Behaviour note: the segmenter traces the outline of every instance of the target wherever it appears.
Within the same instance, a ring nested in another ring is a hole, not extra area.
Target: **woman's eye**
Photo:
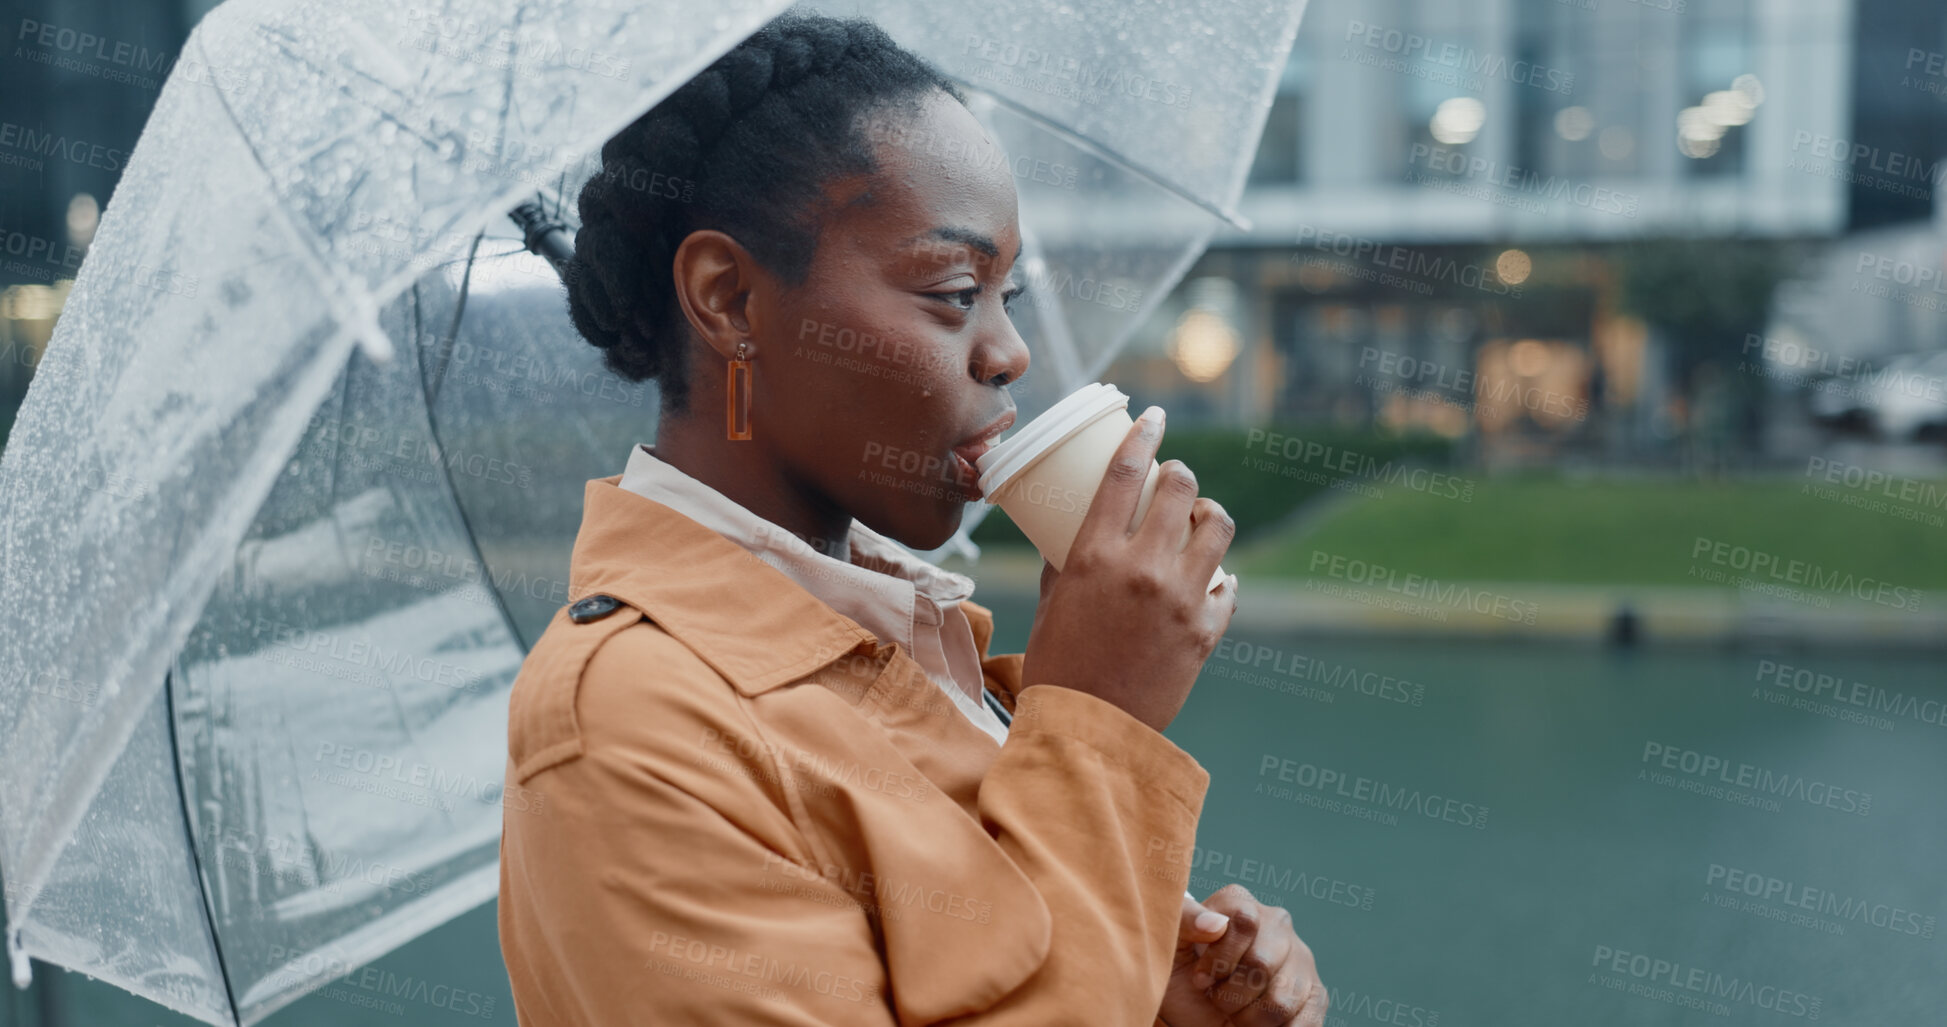
[[[964,311],[971,310],[983,290],[979,285],[965,289],[931,294],[935,297],[944,300],[957,309]],[[1012,303],[1025,289],[1021,287],[1015,287],[1002,293],[1002,304],[1005,312],[1012,314]]]
[[[947,301],[952,305],[961,310],[971,310],[975,301],[981,290],[978,286],[966,289],[932,294]]]

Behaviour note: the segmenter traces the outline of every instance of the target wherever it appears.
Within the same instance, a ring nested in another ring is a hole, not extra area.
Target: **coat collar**
[[[570,601],[601,592],[641,611],[748,696],[794,681],[852,651],[875,654],[882,648],[875,636],[739,545],[668,506],[619,487],[621,473],[586,482],[583,521],[572,552],[569,579]],[[966,609],[981,649],[992,631],[991,614],[969,602]]]

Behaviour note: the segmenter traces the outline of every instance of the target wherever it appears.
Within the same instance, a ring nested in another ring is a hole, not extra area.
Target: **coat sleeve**
[[[757,782],[748,786],[747,804],[727,809],[685,790],[645,761],[611,750],[598,750],[542,772],[527,785],[547,795],[548,822],[510,823],[503,839],[502,940],[521,1027],[616,1027],[743,1024],[765,1027],[888,1026],[895,1022],[884,998],[885,972],[866,916],[841,886],[800,868],[817,862],[776,848],[778,825]]]
[[[691,710],[659,711],[640,725],[583,723],[592,740],[585,753],[534,775],[524,787],[545,796],[545,817],[510,814],[503,836],[502,941],[523,1027],[618,1027],[637,1024],[876,1025],[933,1023],[1001,1027],[1078,1023],[1138,1027],[1153,1024],[1173,954],[1191,840],[1209,776],[1185,752],[1111,704],[1079,692],[1043,685],[1021,691],[1011,734],[981,785],[977,807],[987,834],[1022,872],[1051,914],[1049,954],[1020,986],[944,1018],[901,1017],[875,927],[843,883],[806,870],[820,863],[760,762],[671,750],[667,741],[717,729],[732,737],[743,725],[708,722]],[[593,735],[633,734],[643,745],[601,744]]]
[[[1033,883],[1050,912],[1053,932],[1048,958],[1026,984],[965,1023],[992,1027],[1057,1023],[1143,1026],[1154,1022],[1171,969],[1196,826],[1208,781],[1207,772],[1172,742],[1112,704],[1079,691],[1043,684],[1020,691],[1009,735],[980,789],[979,811],[989,833]]]

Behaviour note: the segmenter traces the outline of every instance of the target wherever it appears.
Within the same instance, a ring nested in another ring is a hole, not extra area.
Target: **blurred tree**
[[[1653,326],[1669,341],[1670,377],[1689,412],[1687,432],[1709,422],[1726,426],[1736,452],[1746,456],[1757,452],[1762,434],[1764,377],[1739,371],[1747,335],[1764,333],[1772,296],[1779,282],[1793,273],[1801,256],[1796,248],[1773,240],[1713,239],[1656,239],[1626,244],[1614,254],[1620,273],[1622,308]],[[1699,403],[1727,406],[1721,410],[1703,410]],[[1700,388],[1706,381],[1715,383],[1706,397]]]

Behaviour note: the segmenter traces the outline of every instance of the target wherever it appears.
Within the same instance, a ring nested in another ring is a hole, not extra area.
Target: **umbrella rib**
[[[1029,106],[1017,102],[1006,96],[994,93],[959,76],[947,75],[955,82],[972,91],[978,92],[1076,146],[1111,160],[1192,204],[1243,231],[1251,231],[1252,223],[1240,213],[1226,206],[1218,205],[1148,166],[1099,141],[1079,133]]]
[[[241,1024],[241,1016],[216,924],[216,915],[202,865],[188,799],[188,786],[183,776],[176,722],[173,672],[165,672],[163,687],[171,766],[176,782],[176,791],[189,853],[189,862],[204,912],[206,928],[226,997],[232,1022]]]
[[[518,623],[506,606],[471,524],[465,504],[460,501],[457,484],[454,480],[451,462],[446,459],[441,444],[441,437],[433,410],[434,396],[428,392],[422,374],[421,379],[422,412],[427,433],[439,455],[438,463],[447,483],[446,493],[460,521],[462,533],[485,580],[486,592],[492,599],[510,636],[519,644],[526,641],[518,629]],[[470,278],[471,265],[470,261],[462,285],[460,302],[452,326],[452,335],[456,339],[460,313],[463,309],[467,282]],[[413,295],[414,338],[419,336],[419,303],[415,285]]]
[[[426,395],[430,421],[430,410],[440,394],[452,351],[466,307],[470,289],[471,274],[478,247],[485,234],[484,230],[476,235],[471,245],[464,269],[454,310],[447,329],[440,341],[431,382],[421,382]],[[415,322],[418,316],[418,306],[415,301]]]

